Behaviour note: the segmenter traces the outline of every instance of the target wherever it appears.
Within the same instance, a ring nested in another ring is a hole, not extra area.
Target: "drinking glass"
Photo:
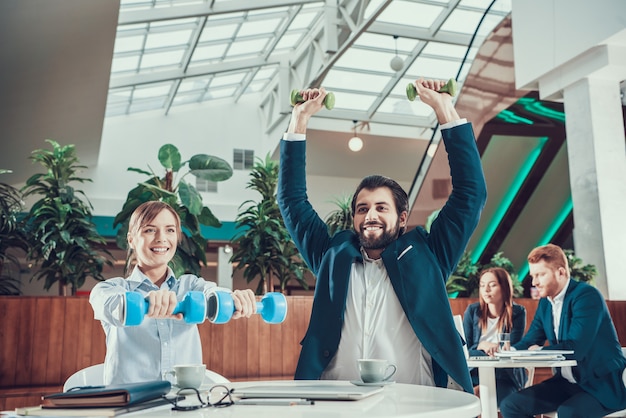
[[[501,352],[510,350],[510,333],[499,333],[498,335],[499,351]]]

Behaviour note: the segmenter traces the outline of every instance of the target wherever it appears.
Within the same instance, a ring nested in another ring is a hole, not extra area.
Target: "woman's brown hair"
[[[479,278],[482,278],[484,274],[491,273],[496,277],[501,289],[503,305],[503,309],[496,328],[501,332],[511,332],[513,324],[512,318],[513,314],[512,300],[513,290],[512,280],[509,274],[505,269],[498,267],[491,267],[480,272]],[[485,332],[487,328],[489,314],[489,310],[483,298],[479,296],[479,300],[481,312],[480,321],[479,321],[482,331]]]

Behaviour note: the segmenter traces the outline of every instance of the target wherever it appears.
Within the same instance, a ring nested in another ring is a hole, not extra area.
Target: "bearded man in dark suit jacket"
[[[557,411],[559,418],[583,417],[587,418],[602,417],[615,411],[626,408],[626,389],[623,377],[626,364],[614,325],[603,297],[597,289],[587,284],[571,280],[566,256],[560,247],[550,244],[535,249],[528,255],[529,269],[533,285],[537,288],[541,297],[535,316],[527,333],[519,343],[513,345],[513,349],[573,350],[577,366],[557,368],[555,376],[543,382],[507,396],[500,404],[500,410],[504,418],[516,418],[529,417],[546,412]],[[547,340],[550,345],[542,347]]]
[[[357,358],[384,358],[398,366],[393,379],[399,382],[444,387],[452,386],[473,393],[460,336],[455,327],[445,287],[446,280],[454,270],[478,222],[486,197],[486,186],[471,124],[459,117],[448,94],[436,92],[446,83],[442,81],[420,79],[415,84],[422,102],[433,108],[439,121],[449,160],[453,191],[428,232],[420,227],[405,232],[408,218],[408,196],[396,181],[383,176],[368,176],[361,182],[352,200],[353,230],[340,231],[331,237],[325,223],[309,203],[306,190],[306,130],[309,119],[320,110],[326,93],[323,88],[302,90],[304,102],[294,106],[288,130],[281,142],[278,201],[285,224],[301,254],[317,278],[310,324],[303,341],[295,379],[358,380]]]

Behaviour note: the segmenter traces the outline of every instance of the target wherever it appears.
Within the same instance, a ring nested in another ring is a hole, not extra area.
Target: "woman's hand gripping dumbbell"
[[[436,90],[440,93],[446,93],[453,97],[456,95],[457,89],[457,84],[455,79],[451,78],[438,90]],[[410,101],[414,101],[419,95],[415,83],[409,83],[406,87],[406,96]]]
[[[231,293],[223,291],[214,291],[209,298],[209,307],[207,311],[207,303],[204,293],[199,291],[190,291],[185,296],[183,300],[178,302],[172,314],[187,323],[194,324],[202,323],[208,317],[210,322],[218,324],[228,322],[237,311],[237,317],[245,316],[249,317],[251,313],[246,311],[240,313],[235,306],[235,302]],[[260,302],[256,302],[256,313],[260,314],[267,323],[279,323],[285,320],[287,309],[286,297],[280,293],[267,293]],[[125,299],[125,312],[124,325],[129,326],[139,325],[150,310],[150,302],[139,293],[133,292],[126,292]],[[246,298],[248,294],[243,294],[239,296]]]

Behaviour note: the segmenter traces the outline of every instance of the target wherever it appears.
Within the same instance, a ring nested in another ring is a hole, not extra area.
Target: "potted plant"
[[[128,168],[128,171],[133,171],[149,176],[148,180],[139,184],[129,192],[122,209],[115,217],[113,226],[122,225],[118,230],[116,239],[118,247],[122,249],[127,249],[127,235],[130,218],[134,210],[143,203],[149,201],[164,201],[173,207],[180,217],[183,230],[183,238],[170,265],[177,277],[184,273],[191,273],[200,276],[201,263],[206,265],[206,254],[207,240],[201,233],[200,225],[221,227],[221,222],[215,217],[210,209],[203,204],[202,197],[193,184],[184,180],[188,174],[209,181],[217,182],[229,179],[233,173],[232,167],[223,159],[205,154],[195,154],[188,161],[183,161],[179,150],[173,144],[165,144],[159,149],[158,158],[165,172],[161,177],[151,170],[147,171],[136,168]],[[177,178],[183,168],[187,168],[186,172]]]
[[[296,279],[304,289],[308,289],[308,285],[303,275],[308,269],[299,254],[283,222],[276,199],[276,191],[278,180],[278,163],[270,159],[269,153],[264,160],[258,158],[250,174],[251,178],[246,187],[261,193],[261,200],[257,203],[251,200],[243,202],[240,206],[240,212],[236,219],[237,228],[241,231],[232,241],[234,249],[230,261],[237,264],[234,271],[243,269],[243,274],[248,283],[260,278],[255,292],[259,294],[274,291],[274,280],[278,280],[282,292],[290,280]]]
[[[589,284],[593,285],[598,272],[596,266],[591,264],[584,264],[582,260],[574,254],[574,251],[570,249],[564,249],[568,262],[570,270],[570,277],[577,281],[585,282]]]
[[[332,199],[338,208],[329,213],[325,219],[325,223],[327,224],[329,233],[332,237],[336,232],[343,230],[351,229],[353,225],[352,209],[351,208],[352,197],[348,195],[346,195]]]
[[[66,295],[69,285],[73,295],[83,284],[88,276],[98,280],[105,280],[102,274],[103,266],[111,264],[110,253],[104,248],[105,240],[98,232],[92,220],[92,207],[84,192],[73,187],[73,183],[84,183],[92,180],[77,176],[77,171],[86,167],[79,164],[74,145],[61,146],[55,140],[45,140],[52,146],[52,150],[40,149],[33,151],[30,159],[40,164],[46,169],[46,173],[35,174],[28,179],[22,191],[24,197],[40,197],[32,206],[24,221],[26,234],[29,238],[30,246],[27,258],[40,266],[31,279],[44,280],[44,289],[49,290],[54,283],[59,283],[59,295]]]
[[[0,295],[17,295],[21,294],[20,283],[21,285],[20,276],[21,265],[17,255],[20,251],[25,254],[28,252],[28,240],[24,231],[23,226],[18,216],[23,208],[22,195],[18,189],[6,183],[0,182]],[[9,170],[0,169],[0,174],[12,172]]]

